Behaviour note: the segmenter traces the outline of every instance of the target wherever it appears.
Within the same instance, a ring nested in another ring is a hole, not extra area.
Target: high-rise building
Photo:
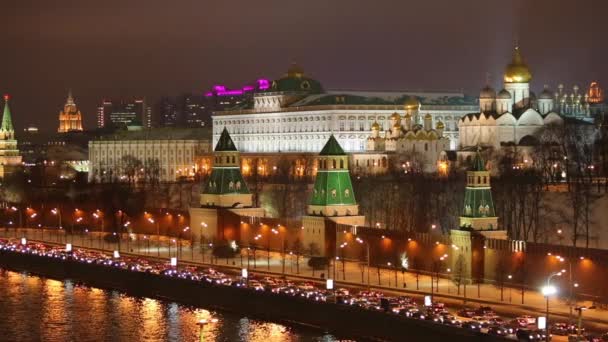
[[[59,124],[58,133],[64,133],[74,131],[83,131],[82,122],[82,116],[75,103],[71,91],[69,91],[67,100],[62,111],[59,114]]]
[[[183,96],[183,104],[182,115],[185,125],[189,127],[203,127],[211,125],[211,120],[212,108],[206,98],[202,96],[188,94]]]
[[[14,168],[20,165],[22,161],[22,158],[17,147],[17,141],[15,138],[15,134],[9,104],[9,95],[4,96],[5,103],[0,130],[0,178],[4,178],[8,174],[12,172]]]
[[[159,126],[164,127],[175,127],[180,126],[181,117],[180,112],[175,101],[168,97],[161,98],[158,108],[159,110]]]
[[[98,108],[97,113],[97,124],[99,128],[108,127],[125,127],[129,128],[146,127],[151,127],[151,109],[146,106],[145,98],[137,98],[131,101],[117,100],[110,100],[104,99],[102,103]]]

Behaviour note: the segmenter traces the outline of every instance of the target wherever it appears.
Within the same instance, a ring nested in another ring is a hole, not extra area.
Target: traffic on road
[[[334,303],[338,305],[347,305],[366,310],[380,311],[390,315],[400,315],[414,319],[471,330],[478,333],[492,335],[520,341],[543,341],[555,339],[565,341],[592,341],[597,342],[608,341],[608,333],[599,334],[587,332],[583,327],[563,322],[551,322],[549,329],[550,335],[547,340],[546,329],[538,329],[537,317],[521,316],[513,318],[500,317],[488,305],[474,308],[450,309],[443,303],[434,301],[428,296],[422,300],[408,296],[390,296],[380,292],[333,287],[333,281],[329,281],[325,287],[313,282],[288,280],[284,278],[252,275],[246,268],[239,273],[232,270],[223,271],[213,268],[177,264],[176,259],[166,262],[146,258],[120,255],[116,251],[112,256],[96,251],[73,248],[69,244],[64,247],[29,242],[24,239],[0,239],[0,251],[6,251],[36,255],[44,257],[118,268],[134,272],[145,272],[161,276],[179,278],[208,283],[217,286],[229,286],[271,293],[275,295],[297,297],[313,301]]]

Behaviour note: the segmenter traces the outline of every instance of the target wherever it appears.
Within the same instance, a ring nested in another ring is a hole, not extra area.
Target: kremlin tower
[[[4,178],[7,174],[11,173],[13,169],[21,164],[23,158],[19,155],[19,151],[17,147],[17,141],[14,135],[14,129],[9,104],[9,95],[5,95],[4,98],[5,103],[0,130],[0,178]]]
[[[72,95],[71,91],[70,91],[65,105],[63,110],[59,114],[59,124],[58,133],[64,133],[83,130],[82,125],[82,117],[81,113],[77,108]]]

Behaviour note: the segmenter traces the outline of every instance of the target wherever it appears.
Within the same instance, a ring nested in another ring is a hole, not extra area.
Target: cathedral
[[[419,112],[420,102],[414,97],[409,97],[404,104],[404,114],[402,117],[398,112],[394,112],[390,117],[390,124],[389,128],[381,134],[381,126],[376,121],[372,126],[372,132],[367,141],[366,150],[369,152],[385,152],[386,157],[394,157],[394,155],[405,155],[418,157],[421,169],[426,172],[432,172],[436,171],[437,162],[442,158],[443,152],[450,149],[450,140],[443,134],[445,127],[444,123],[438,119],[434,129],[432,122],[432,116],[427,113],[422,120]],[[361,156],[354,154],[355,165]]]
[[[70,91],[66,102],[63,110],[59,114],[59,124],[58,133],[64,133],[83,130],[82,123],[82,116],[75,103],[71,91]]]
[[[592,82],[588,91],[581,91],[577,85],[573,86],[571,92],[565,89],[564,85],[560,84],[554,93],[546,85],[537,97],[530,89],[532,74],[528,66],[524,61],[520,50],[517,46],[514,51],[512,61],[506,68],[503,79],[504,88],[497,93],[493,88],[488,85],[481,90],[479,98],[480,111],[463,116],[458,125],[460,134],[459,149],[464,150],[476,146],[481,146],[498,148],[503,145],[530,145],[536,142],[535,134],[546,124],[563,124],[566,119],[583,124],[593,123],[592,114],[597,113],[597,106],[602,106],[603,98],[603,91],[596,82]]]

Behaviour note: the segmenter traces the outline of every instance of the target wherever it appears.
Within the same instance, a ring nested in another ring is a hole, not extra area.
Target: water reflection
[[[306,341],[335,341],[334,337],[313,331],[241,317],[237,315],[215,312],[152,299],[131,297],[117,291],[109,291],[92,288],[70,281],[58,281],[0,269],[0,340],[19,341],[199,341],[199,330],[197,323],[202,319],[218,318],[217,324],[204,326],[204,341],[247,341],[251,342]]]

